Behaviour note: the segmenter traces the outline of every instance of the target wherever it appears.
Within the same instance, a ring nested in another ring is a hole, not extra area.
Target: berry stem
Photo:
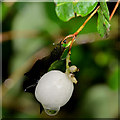
[[[66,58],[66,72],[68,75],[69,71],[69,65],[71,52],[69,52]]]

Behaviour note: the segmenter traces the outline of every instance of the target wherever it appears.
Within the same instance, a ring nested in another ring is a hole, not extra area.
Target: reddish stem
[[[71,34],[65,37],[61,42],[63,45],[63,42],[69,38],[72,38],[72,41],[70,45],[69,52],[70,53],[71,52],[71,48],[75,38],[78,34],[84,27],[86,24],[94,15],[98,10],[100,7],[99,5],[93,12],[85,21],[81,27],[73,34]],[[118,7],[120,0],[118,0],[110,16],[109,20],[111,20],[111,19],[113,16],[115,12]]]
[[[75,39],[75,38],[78,34],[84,27],[86,24],[94,15],[100,7],[99,5],[93,12],[86,20],[80,28],[73,34],[71,34],[65,37],[61,42],[63,45],[63,42],[67,39],[72,37],[73,38],[71,44],[70,46],[72,46],[74,40],[73,39]]]
[[[120,2],[120,0],[118,0],[110,16],[109,20],[111,20],[113,16],[115,13],[116,9],[117,9]]]

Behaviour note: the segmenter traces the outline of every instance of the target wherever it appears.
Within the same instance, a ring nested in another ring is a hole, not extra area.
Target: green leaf
[[[106,2],[100,2],[100,5],[104,15],[107,20],[108,22],[109,20],[109,12],[108,7]],[[103,0],[105,1],[107,0]]]
[[[55,70],[59,70],[63,72],[67,71],[66,70],[66,58],[69,51],[68,45],[69,46],[71,42],[71,41],[66,44],[64,43],[63,45],[62,43],[62,47],[64,48],[64,51],[63,51],[59,60],[57,60],[51,64],[48,70],[48,71]]]
[[[78,3],[74,5],[74,9],[77,14],[77,16],[82,16],[82,17],[86,16],[91,12],[92,12],[97,5],[97,2],[93,1],[95,2],[78,2]]]
[[[74,12],[75,11],[71,8],[73,8],[73,4],[71,3],[66,3],[62,2],[64,3],[58,3],[56,6],[56,13],[59,18],[64,21],[68,21],[70,18],[75,17]]]
[[[91,11],[92,13],[93,9],[97,6],[97,4],[96,0],[93,2],[57,2],[56,5],[56,10],[55,8],[57,16],[62,20],[65,21],[67,21],[74,17],[75,17],[75,12],[77,16],[83,16],[81,17],[87,16]]]
[[[110,24],[105,18],[105,22],[104,20],[105,23],[104,23],[107,29],[109,32],[110,30],[109,31],[110,25]]]
[[[62,59],[60,60],[66,59],[67,55],[69,51],[69,48],[66,48],[62,54],[60,59]]]
[[[109,33],[110,29],[109,31],[110,25],[108,20],[107,22],[107,19],[105,17],[103,12],[101,8],[98,10],[98,15],[97,28],[98,31],[102,38],[103,37],[107,37],[109,34]]]
[[[66,59],[62,60],[58,60],[52,63],[48,70],[48,71],[55,70],[59,70],[65,72],[66,66]]]

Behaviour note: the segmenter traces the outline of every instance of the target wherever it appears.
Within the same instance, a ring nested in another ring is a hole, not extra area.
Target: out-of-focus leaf
[[[19,10],[13,20],[12,27],[12,31],[16,32],[13,34],[12,35],[13,40],[12,41],[13,49],[15,52],[15,53],[11,60],[10,72],[12,72],[14,71],[24,64],[30,57],[32,55],[37,51],[46,46],[53,40],[49,39],[45,39],[48,37],[55,34],[57,30],[58,33],[60,29],[58,25],[49,19],[46,12],[45,13],[45,8],[43,3],[29,3],[22,5],[22,3],[15,3],[18,4],[20,6],[22,6],[20,10],[20,12]],[[45,33],[47,34],[42,34]]]
[[[95,57],[95,61],[99,66],[104,67],[102,66],[107,66],[110,60],[111,56],[107,53],[103,52],[99,52]]]
[[[5,16],[6,16],[9,9],[3,2],[1,3],[0,4],[0,11],[3,11],[1,12],[0,13],[0,21],[4,20]]]
[[[109,76],[108,81],[107,81],[111,89],[116,90],[118,90],[119,85],[118,82],[119,84],[118,79],[120,77],[118,77],[120,73],[119,74],[118,66],[116,66],[114,70],[114,71],[111,72]]]
[[[51,53],[50,55],[40,60],[37,60],[35,64],[33,66],[29,72],[25,73],[25,76],[28,77],[24,80],[23,87],[24,90],[30,86],[37,83],[37,82],[40,78],[41,76],[45,74],[48,70],[50,66],[54,61],[59,60],[60,60],[60,58],[65,49],[61,44],[58,44]],[[32,87],[31,89],[33,89]],[[30,89],[29,90],[30,92]]]
[[[75,13],[77,16],[82,16],[83,17],[87,15],[91,12],[93,11],[93,10],[97,5],[97,4],[96,0],[92,2],[59,2],[59,0],[56,4],[56,8],[55,8],[57,16],[62,20],[65,21],[67,21],[74,17],[75,17]]]
[[[107,20],[108,22],[109,20],[109,12],[108,7],[106,1],[105,3],[106,0],[103,1],[105,2],[100,2],[100,5],[104,15]]]
[[[25,34],[26,33],[26,34],[33,31],[33,33],[36,32],[38,32],[39,29],[41,32],[45,24],[46,20],[45,15],[43,17],[41,15],[43,11],[43,5],[41,4],[32,3],[31,5],[31,3],[27,3],[22,9],[21,7],[21,11],[18,12],[15,17],[13,21],[12,28],[12,30],[16,31],[18,33],[14,34],[13,35],[13,41],[14,49],[19,52],[24,51],[25,54],[26,50],[23,49],[27,49],[27,51],[32,50],[31,49],[31,45],[37,43],[35,42],[41,39],[39,37],[32,39],[34,38],[30,39],[29,37],[29,39],[24,37],[24,36]],[[20,37],[19,36],[20,33],[23,37]],[[21,32],[25,32],[24,34],[21,34],[21,33]],[[36,49],[38,49],[37,46]],[[33,51],[35,50],[33,49],[32,49]],[[40,18],[42,17],[42,19]]]
[[[103,37],[108,37],[110,29],[110,27],[109,20],[108,22],[104,15],[102,10],[101,7],[98,11],[98,15],[97,28],[98,31],[102,38]]]
[[[95,86],[91,87],[93,88],[88,89],[88,92],[86,93],[83,105],[84,110],[82,111],[84,111],[83,116],[89,118],[87,117],[91,118],[89,117],[94,118],[113,118],[118,115],[118,95],[117,91],[112,91],[108,86],[104,85],[97,85]]]
[[[0,12],[0,23],[2,20],[2,12]],[[0,11],[2,11],[2,4],[0,4]]]

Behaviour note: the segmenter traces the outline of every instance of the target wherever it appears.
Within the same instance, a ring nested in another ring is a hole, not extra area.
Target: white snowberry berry
[[[42,104],[44,108],[46,113],[49,115],[56,115],[58,111],[59,111],[61,106],[65,105],[69,100],[72,95],[73,91],[74,88],[73,83],[68,76],[68,75],[58,70],[53,70],[49,72],[48,72],[42,76],[40,80],[39,80],[35,90],[35,96],[38,101]]]

